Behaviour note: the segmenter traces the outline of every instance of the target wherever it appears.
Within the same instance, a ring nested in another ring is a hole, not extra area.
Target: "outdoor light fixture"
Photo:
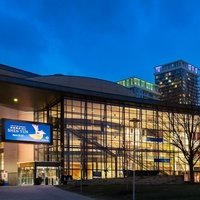
[[[15,103],[18,102],[18,98],[13,98],[13,100]]]

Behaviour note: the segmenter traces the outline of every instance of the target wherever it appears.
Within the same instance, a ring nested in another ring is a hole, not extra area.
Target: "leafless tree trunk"
[[[169,122],[169,126],[171,130],[171,131],[168,136],[167,136],[170,141],[170,143],[176,147],[182,152],[187,164],[188,164],[189,170],[190,179],[190,183],[194,183],[194,167],[199,160],[200,158],[200,153],[199,155],[200,149],[200,118],[198,115],[194,114],[187,114],[173,113],[169,113],[168,116]]]

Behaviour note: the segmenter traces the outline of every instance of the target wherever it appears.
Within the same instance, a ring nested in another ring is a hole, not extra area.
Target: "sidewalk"
[[[43,199],[52,200],[94,200],[94,199],[87,197],[74,193],[62,190],[53,186],[3,186],[1,187],[0,188],[0,199],[3,200],[45,200]]]

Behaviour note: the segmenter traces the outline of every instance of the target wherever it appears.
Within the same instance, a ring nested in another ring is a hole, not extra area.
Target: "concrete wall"
[[[8,181],[9,185],[14,186],[17,184],[18,180],[18,174],[19,173],[15,172],[10,173],[12,172],[8,173]]]
[[[18,153],[17,148],[18,150],[18,145],[15,143],[5,143],[4,146],[4,170],[9,173],[10,171],[10,173],[17,172],[17,167],[18,157]]]
[[[8,181],[10,185],[16,185],[18,181],[17,175],[18,171],[17,164],[18,162],[22,162],[33,161],[34,159],[34,145],[30,144],[16,143],[8,142],[4,142],[1,146],[3,147],[4,157],[3,164],[1,165],[5,167],[2,169],[8,173]],[[17,110],[2,106],[0,106],[0,118],[6,118],[20,120],[33,121],[33,112],[26,112]]]

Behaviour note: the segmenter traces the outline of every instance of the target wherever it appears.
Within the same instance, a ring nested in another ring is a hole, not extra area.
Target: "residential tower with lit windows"
[[[155,67],[155,82],[160,88],[160,94],[161,92],[160,100],[162,101],[166,101],[174,103],[198,105],[199,103],[199,87],[198,80],[199,76],[198,72],[198,68],[189,63],[186,62],[182,60],[177,61],[166,64],[160,65]]]

